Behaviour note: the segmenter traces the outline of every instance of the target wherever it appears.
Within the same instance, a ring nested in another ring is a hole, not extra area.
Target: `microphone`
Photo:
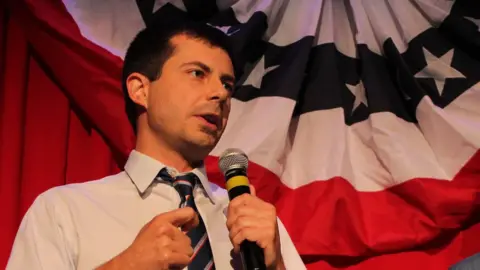
[[[246,193],[250,194],[249,182],[247,177],[248,159],[247,155],[242,150],[231,148],[223,152],[219,159],[218,165],[224,175],[226,182],[226,187],[230,200],[232,200],[236,197]],[[264,251],[254,242],[245,239],[240,245],[240,255],[244,269],[249,270],[265,270],[266,268],[264,257]]]

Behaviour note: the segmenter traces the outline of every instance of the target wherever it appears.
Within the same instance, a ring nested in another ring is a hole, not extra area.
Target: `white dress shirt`
[[[134,150],[131,153],[123,171],[117,174],[98,180],[77,184],[70,184],[53,188],[39,195],[25,215],[19,228],[6,269],[94,269],[119,254],[131,244],[142,227],[157,215],[178,208],[180,198],[176,190],[170,185],[154,180],[157,174],[165,165]],[[231,255],[233,249],[226,224],[226,211],[229,201],[227,191],[208,181],[203,167],[193,170],[203,184],[194,190],[194,199],[200,214],[203,218],[210,241],[216,268],[220,270],[236,269],[239,262],[238,255]],[[306,268],[282,223],[278,220],[283,258],[287,269],[300,270]]]

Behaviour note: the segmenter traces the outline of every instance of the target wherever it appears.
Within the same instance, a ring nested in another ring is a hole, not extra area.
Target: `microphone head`
[[[220,156],[218,164],[220,169],[224,175],[230,170],[235,169],[241,169],[246,171],[248,167],[248,158],[247,156],[242,150],[234,148],[229,148],[224,151]]]

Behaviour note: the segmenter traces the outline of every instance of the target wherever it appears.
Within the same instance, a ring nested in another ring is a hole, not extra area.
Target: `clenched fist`
[[[125,269],[150,269],[154,270],[167,269],[182,269],[187,266],[193,253],[190,239],[182,230],[187,231],[199,224],[199,217],[191,207],[185,207],[161,214],[155,217],[140,230],[133,243],[123,252],[102,266],[97,269],[100,270]],[[180,231],[179,227],[183,228]]]

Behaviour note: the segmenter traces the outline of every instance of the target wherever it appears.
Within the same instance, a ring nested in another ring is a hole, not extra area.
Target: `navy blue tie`
[[[192,207],[198,215],[200,221],[198,226],[190,230],[187,234],[190,237],[192,246],[194,253],[188,266],[188,270],[198,270],[196,269],[206,270],[215,269],[211,247],[203,220],[198,212],[193,196],[193,190],[195,185],[199,183],[198,177],[193,173],[181,174],[173,178],[166,169],[162,169],[158,176],[164,180],[171,182],[173,187],[176,189],[180,196],[181,200],[179,207]]]

